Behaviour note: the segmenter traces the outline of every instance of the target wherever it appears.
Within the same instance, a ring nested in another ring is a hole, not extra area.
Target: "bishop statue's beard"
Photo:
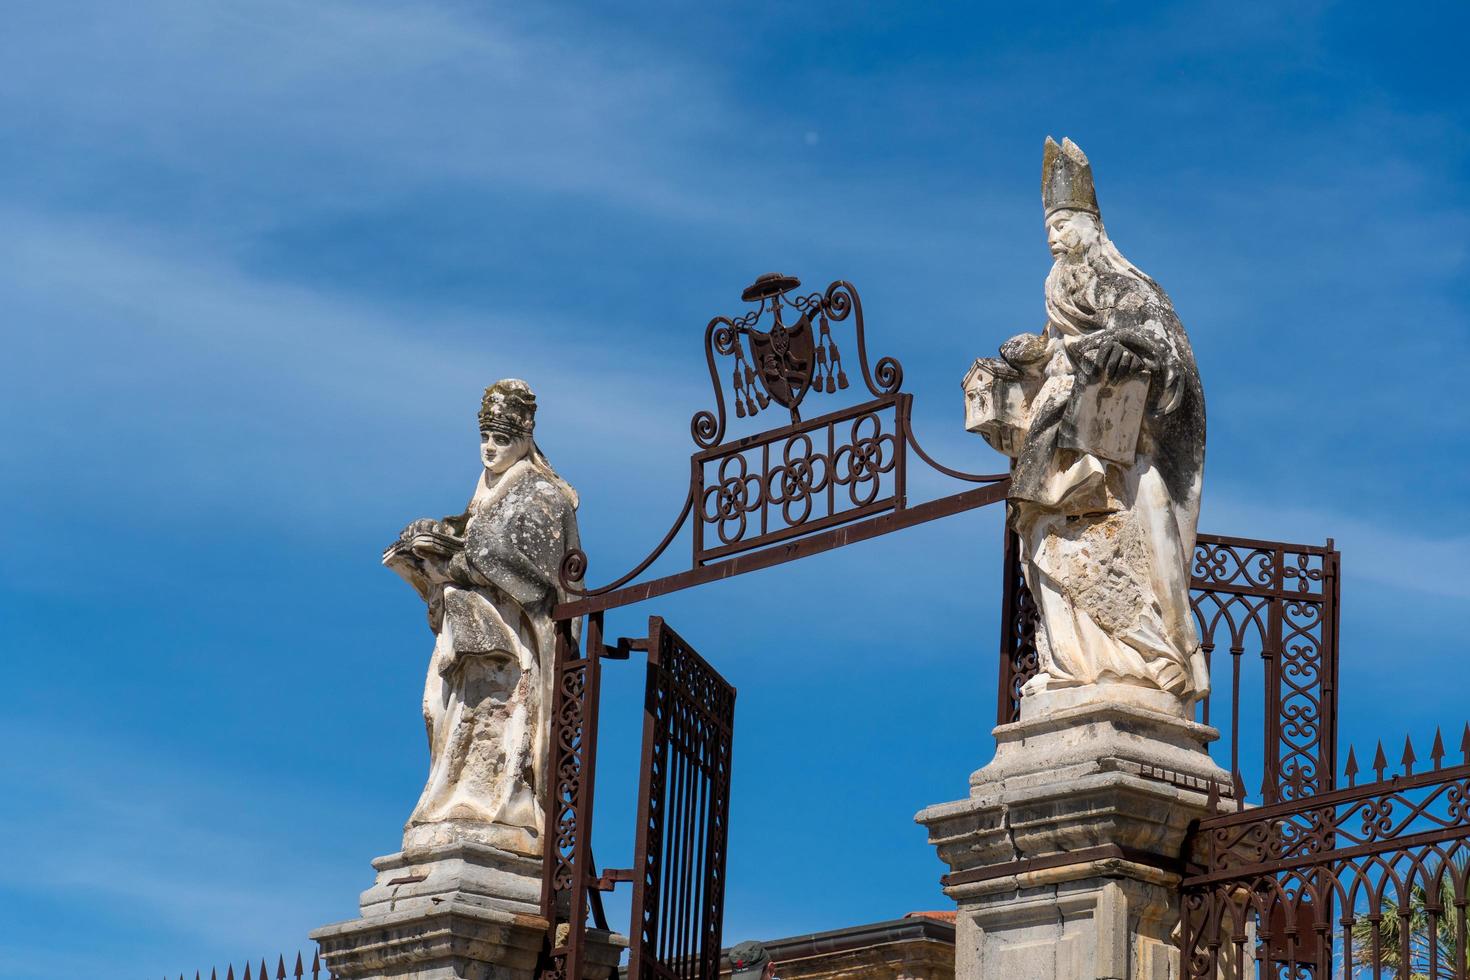
[[[1047,276],[1045,287],[1046,306],[1049,319],[1065,333],[1080,334],[1094,331],[1105,325],[1106,310],[1116,303],[1119,289],[1128,290],[1129,285],[1120,285],[1117,277],[1122,277],[1151,292],[1157,292],[1158,288],[1151,279],[1124,257],[1105,235],[1079,255],[1065,255],[1058,258]],[[1109,273],[1112,285],[1104,286],[1102,273]]]
[[[1061,256],[1056,260],[1046,279],[1045,290],[1046,308],[1049,320],[1067,334],[1084,334],[1099,328],[1097,290],[1100,278],[1085,254],[1077,257]]]

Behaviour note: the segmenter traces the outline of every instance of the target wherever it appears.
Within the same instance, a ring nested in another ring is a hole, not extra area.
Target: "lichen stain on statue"
[[[405,828],[404,851],[469,840],[530,856],[542,854],[543,798],[547,779],[554,631],[551,609],[562,596],[557,575],[564,555],[578,546],[575,491],[556,474],[533,440],[536,397],[523,380],[502,380],[486,390],[480,415],[482,473],[465,513],[440,520],[413,521],[384,553],[383,562],[407,580],[428,604],[430,625],[436,636],[427,677],[423,706],[430,747],[430,772],[424,791]]]
[[[967,426],[1013,460],[1008,519],[1020,542],[1025,578],[1041,612],[1037,637],[1040,671],[1023,689],[1023,699],[1046,690],[1111,685],[1166,691],[1175,696],[1181,716],[1208,691],[1209,679],[1189,604],[1190,564],[1196,533],[1205,449],[1205,408],[1202,388],[1190,342],[1164,290],[1122,256],[1104,232],[1087,157],[1069,140],[1046,139],[1042,186],[1049,246],[1055,260],[1045,285],[1047,324],[1040,334],[1021,334],[1002,345],[999,357],[978,360],[966,378]]]

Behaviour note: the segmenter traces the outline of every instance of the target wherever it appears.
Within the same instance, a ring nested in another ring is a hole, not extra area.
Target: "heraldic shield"
[[[781,308],[778,304],[775,308],[775,322],[769,334],[750,328],[748,335],[753,361],[767,391],[776,402],[794,411],[812,384],[816,351],[812,327],[808,316],[803,314],[796,323],[788,327],[780,319]]]

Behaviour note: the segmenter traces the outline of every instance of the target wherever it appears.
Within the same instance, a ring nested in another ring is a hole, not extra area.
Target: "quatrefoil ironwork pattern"
[[[902,495],[901,398],[892,396],[737,444],[726,450],[715,449],[696,457],[700,479],[698,516],[702,542],[696,546],[696,560],[704,560],[778,541],[800,533],[892,508]],[[719,544],[702,545],[703,528],[712,528]]]

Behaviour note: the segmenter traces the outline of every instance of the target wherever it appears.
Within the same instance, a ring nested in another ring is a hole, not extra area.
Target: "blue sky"
[[[594,581],[619,573],[658,539],[681,501],[689,416],[709,399],[699,345],[709,316],[738,309],[739,288],[770,269],[859,285],[875,352],[901,358],[924,444],[951,465],[991,471],[998,459],[960,426],[959,378],[974,357],[1041,321],[1046,254],[1037,187],[1043,136],[1073,136],[1092,157],[1108,228],[1124,253],[1167,287],[1195,344],[1210,406],[1204,530],[1339,544],[1344,553],[1343,736],[1359,744],[1464,721],[1460,630],[1470,593],[1467,245],[1470,235],[1469,107],[1458,63],[1470,18],[1461,4],[874,5],[640,5],[637,15],[556,4],[59,1],[9,8],[0,42],[0,497],[9,530],[0,561],[0,837],[0,976],[163,975],[299,947],[311,927],[352,916],[373,856],[392,851],[427,768],[418,701],[431,640],[414,594],[376,559],[407,520],[462,509],[477,470],[474,416],[482,386],[505,375],[527,377],[541,395],[540,442],[577,488]],[[991,750],[1001,531],[993,509],[619,613],[608,632],[636,636],[646,614],[664,614],[740,687],[726,938],[790,935],[946,906],[916,809],[960,796]],[[612,665],[597,847],[602,865],[627,864],[637,668]]]

